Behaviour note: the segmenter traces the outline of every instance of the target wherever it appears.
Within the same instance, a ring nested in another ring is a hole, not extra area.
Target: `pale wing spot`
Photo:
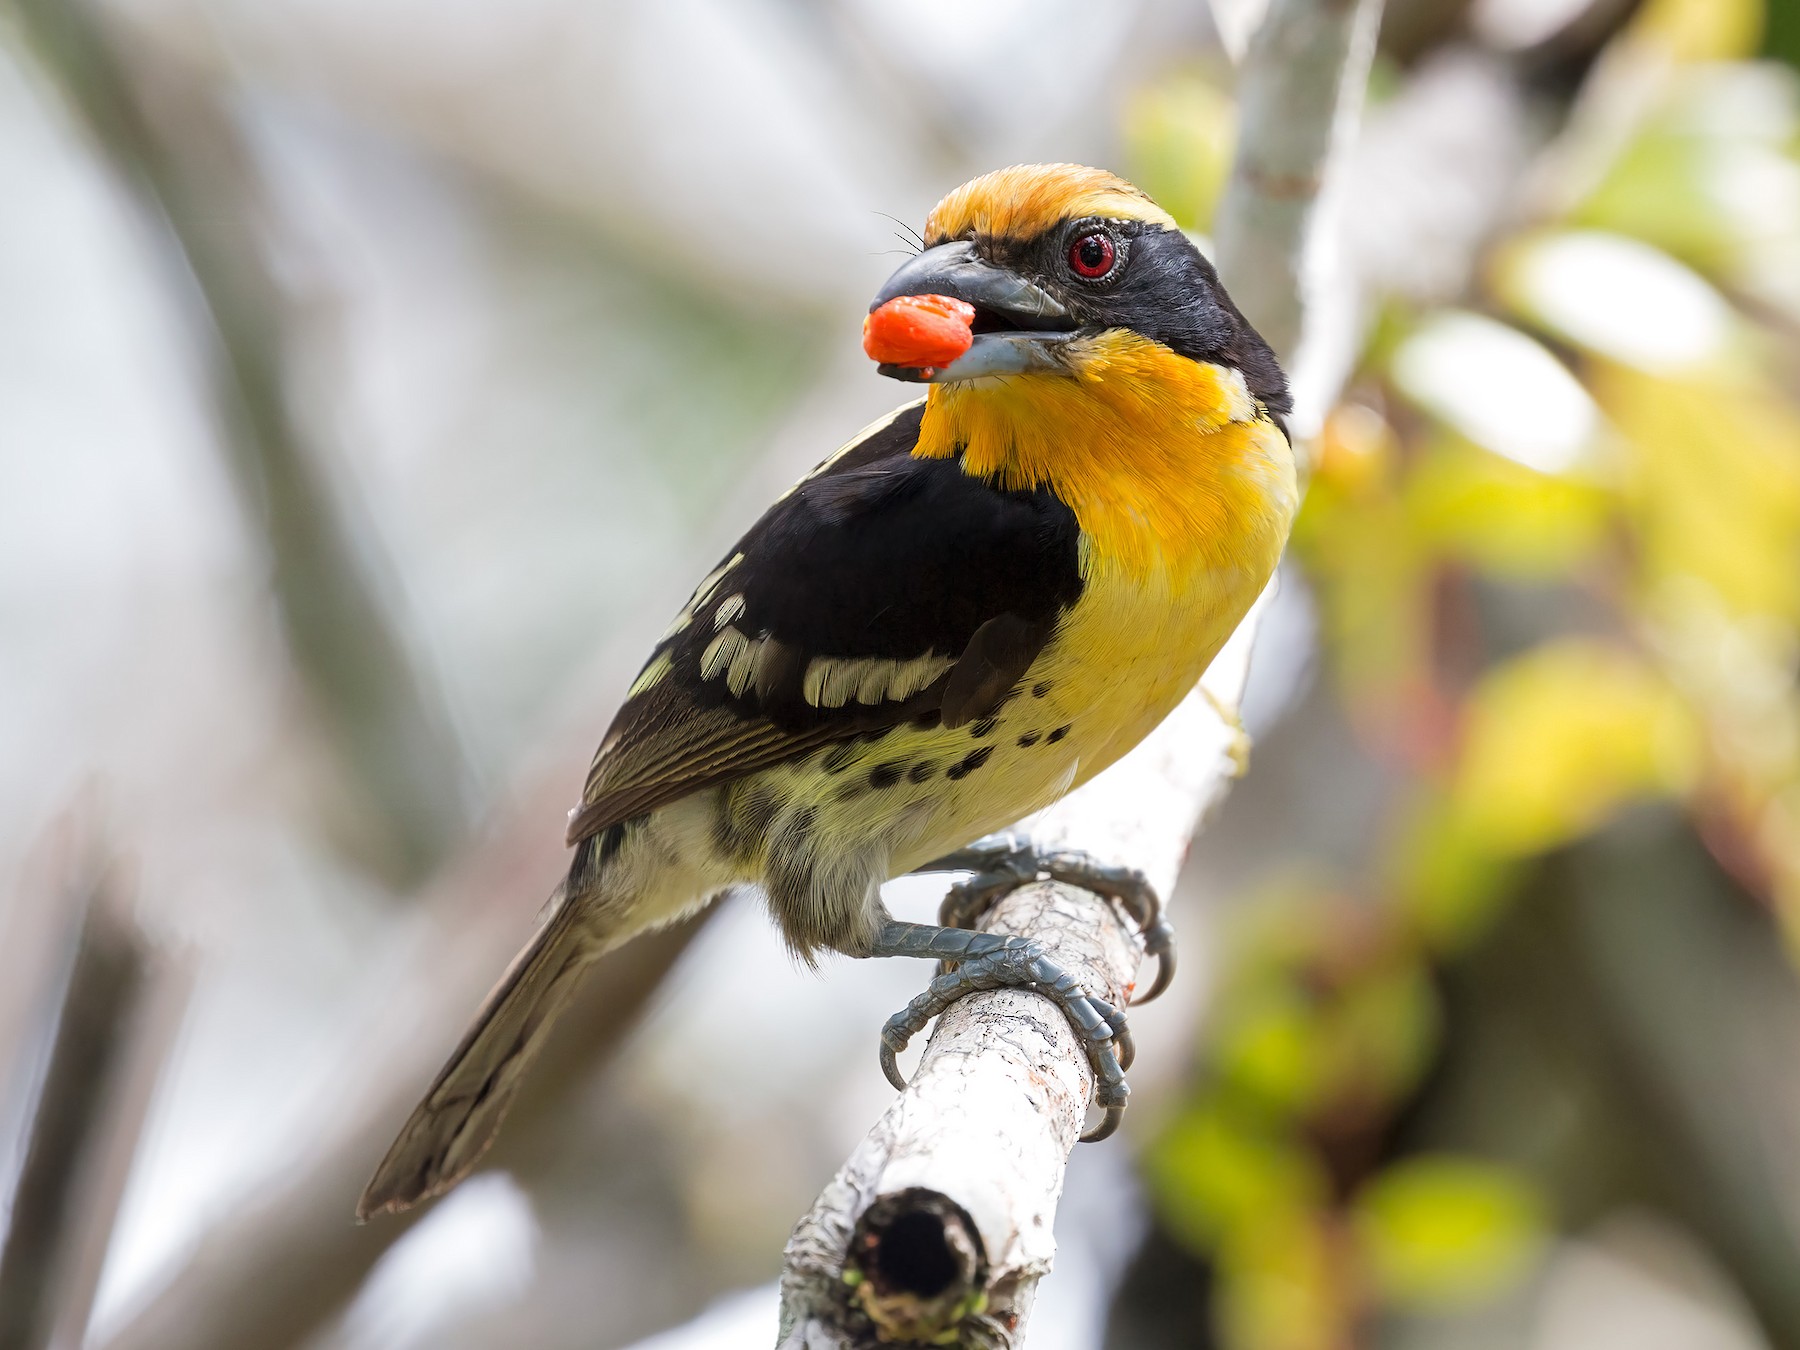
[[[923,656],[904,661],[890,658],[813,658],[803,676],[802,693],[807,702],[818,707],[840,707],[852,701],[872,706],[885,700],[904,701],[929,685],[954,664],[954,659],[929,653]]]
[[[666,641],[678,635],[688,627],[710,598],[715,589],[729,572],[744,560],[744,554],[737,553],[703,579],[682,610],[663,633],[661,640]]]
[[[696,613],[709,599],[724,577],[744,561],[745,555],[740,552],[732,555],[724,564],[708,575],[696,589],[691,605],[691,610]]]
[[[727,627],[712,640],[702,654],[700,671],[702,680],[709,680],[717,677],[733,665],[749,645],[749,641],[743,633],[734,627]]]
[[[672,667],[672,661],[670,655],[666,650],[656,654],[640,673],[628,690],[627,698],[633,698],[653,687],[669,674]]]
[[[926,655],[900,664],[889,683],[888,696],[898,702],[907,699],[926,687],[955,664],[953,658],[936,656],[927,652]]]
[[[826,679],[824,694],[824,706],[840,707],[856,699],[858,689],[870,663],[870,658],[854,659],[845,658],[835,661],[833,669]]]
[[[726,677],[727,684],[733,696],[742,696],[752,683],[760,655],[767,639],[748,640],[732,657]],[[728,628],[727,632],[737,631]]]
[[[734,594],[723,601],[714,613],[713,626],[715,631],[722,629],[743,613],[746,607],[746,600],[743,594]]]
[[[1255,475],[1272,501],[1278,502],[1289,518],[1298,510],[1298,493],[1291,449],[1287,438],[1275,424],[1265,419],[1255,427],[1254,442],[1257,454],[1247,462],[1246,469]]]
[[[899,663],[894,659],[875,658],[867,661],[858,682],[855,696],[858,702],[867,705],[876,705],[883,701]]]
[[[825,472],[846,455],[891,425],[898,417],[925,402],[925,398],[921,397],[902,405],[866,426],[837,450],[805,475],[784,493],[779,500],[784,500],[800,486]]]
[[[809,663],[803,677],[802,688],[802,695],[805,702],[816,707],[821,706],[826,679],[834,663],[828,658],[813,658]]]

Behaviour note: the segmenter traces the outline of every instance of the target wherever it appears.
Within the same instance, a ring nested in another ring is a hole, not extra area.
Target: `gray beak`
[[[1013,272],[980,259],[969,241],[954,241],[927,250],[897,269],[872,302],[870,312],[900,295],[938,294],[961,300],[977,308],[977,328],[973,345],[962,357],[928,377],[918,369],[882,364],[879,373],[906,382],[946,383],[974,378],[1063,369],[1056,349],[1072,335],[1073,324],[1064,306],[1047,292]]]

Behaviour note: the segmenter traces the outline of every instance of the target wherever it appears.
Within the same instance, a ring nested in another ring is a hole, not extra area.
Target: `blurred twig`
[[[1251,42],[1239,88],[1240,140],[1229,186],[1220,206],[1215,232],[1220,267],[1234,300],[1280,355],[1291,360],[1301,339],[1303,314],[1311,296],[1317,235],[1312,226],[1330,156],[1355,131],[1382,10],[1381,0],[1274,0]]]
[[[293,658],[355,790],[346,818],[375,817],[356,839],[395,883],[417,880],[441,856],[465,822],[468,772],[440,689],[406,642],[372,530],[345,493],[335,492],[304,434],[284,388],[284,319],[291,306],[269,269],[256,215],[257,177],[217,89],[188,75],[156,80],[148,70],[128,66],[88,0],[10,0],[37,57],[85,123],[105,160],[146,202],[192,292],[222,425],[219,439],[249,514],[266,540],[279,615]]]
[[[430,918],[430,933],[418,951],[380,977],[385,992],[347,1061],[326,1131],[289,1172],[212,1228],[172,1281],[106,1343],[108,1350],[290,1350],[332,1319],[380,1258],[426,1212],[424,1208],[362,1227],[354,1224],[355,1203],[368,1175],[489,984],[532,925],[538,898],[548,893],[563,854],[560,824],[596,733],[560,725],[546,741],[551,750],[499,818],[420,895],[419,909]],[[696,922],[653,935],[603,959],[586,981],[584,994],[564,1017],[510,1117],[504,1143],[532,1135],[536,1123],[565,1109],[568,1098],[625,1039],[650,996],[698,927]],[[622,687],[630,675],[613,651],[605,659],[616,668],[594,684]]]
[[[1606,1044],[1604,1071],[1618,1084],[1618,1095],[1641,1108],[1629,1127],[1663,1164],[1656,1187],[1729,1263],[1775,1346],[1800,1345],[1800,1187],[1791,1168],[1792,1149],[1800,1133],[1800,1100],[1786,1071],[1800,1052],[1800,991],[1766,915],[1744,900],[1675,826],[1658,838],[1632,838],[1624,829],[1603,835],[1576,851],[1567,869],[1574,894],[1566,930],[1578,987],[1591,988],[1594,1019]]]
[[[56,1301],[74,1220],[81,1164],[98,1129],[108,1081],[130,1021],[143,978],[143,959],[134,937],[99,900],[90,882],[83,895],[67,897],[83,918],[56,1025],[57,1030],[15,1194],[0,1269],[0,1350],[35,1350],[49,1345],[57,1314]]]
[[[371,1169],[424,1085],[417,1071],[423,1054],[437,1057],[448,1042],[415,1034],[378,1052],[381,1063],[363,1066],[383,1075],[376,1091],[354,1099],[348,1123],[289,1177],[211,1231],[174,1280],[107,1345],[108,1350],[286,1350],[306,1343],[351,1299],[381,1256],[430,1210],[423,1207],[361,1227],[353,1223],[354,1206]],[[493,1162],[514,1168],[528,1180],[540,1152],[532,1146],[629,1034],[650,997],[698,928],[702,919],[651,935],[602,960],[562,1022],[511,1112]]]
[[[129,917],[114,874],[86,851],[70,859],[56,891],[72,949],[56,1010],[48,1064],[35,1108],[0,1262],[0,1350],[77,1346],[81,1342],[127,1171],[155,1083],[185,1003],[185,972],[152,955]]]

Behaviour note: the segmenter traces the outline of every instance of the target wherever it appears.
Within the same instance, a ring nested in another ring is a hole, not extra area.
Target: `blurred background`
[[[903,395],[860,355],[859,317],[934,200],[973,173],[1020,160],[1075,159],[1124,171],[1204,237],[1232,158],[1235,84],[1256,0],[664,0],[9,0],[0,7],[0,969],[0,1350],[386,1350],[769,1345],[785,1235],[891,1095],[874,1062],[879,1022],[921,985],[916,963],[795,970],[752,896],[609,959],[533,1079],[487,1169],[424,1213],[352,1227],[356,1192],[559,875],[563,814],[634,667],[695,580],[784,485]],[[1325,303],[1298,372],[1335,396],[1247,701],[1254,767],[1196,847],[1175,909],[1186,957],[1175,992],[1138,1016],[1133,1106],[1118,1140],[1076,1152],[1030,1340],[1038,1348],[1795,1350],[1800,1327],[1800,0],[1389,0],[1361,135],[1343,154],[1316,272]],[[923,917],[937,892],[904,882],[890,902]]]

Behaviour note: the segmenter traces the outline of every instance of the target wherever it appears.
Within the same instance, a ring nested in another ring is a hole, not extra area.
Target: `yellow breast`
[[[1046,485],[1074,511],[1082,532],[1083,594],[1029,678],[1051,686],[1046,698],[1071,728],[1067,740],[1081,759],[1077,781],[1086,779],[1138,742],[1189,692],[1269,580],[1285,543],[1298,501],[1293,455],[1285,436],[1257,405],[1238,371],[1189,359],[1133,333],[1114,330],[1072,344],[1072,375],[1028,375],[932,387],[915,455],[960,458],[966,471],[1021,490]]]

